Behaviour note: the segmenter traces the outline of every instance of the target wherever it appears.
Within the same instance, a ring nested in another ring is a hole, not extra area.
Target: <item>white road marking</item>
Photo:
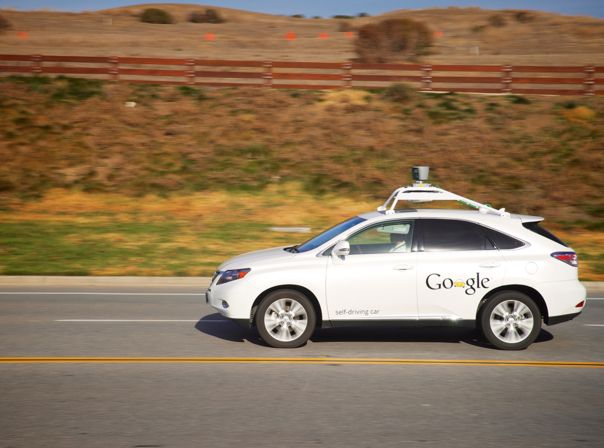
[[[2,291],[0,295],[99,295],[122,296],[201,296],[205,293],[151,293],[129,292],[39,292],[35,291],[29,292],[8,292]]]
[[[196,322],[203,323],[224,323],[230,321],[226,319],[204,320],[200,321],[199,319],[58,319],[53,322],[66,322],[71,323],[75,322],[86,323],[120,323],[124,322],[141,323],[174,322],[185,322],[192,323]]]
[[[593,327],[604,327],[604,324],[584,324],[584,326]]]

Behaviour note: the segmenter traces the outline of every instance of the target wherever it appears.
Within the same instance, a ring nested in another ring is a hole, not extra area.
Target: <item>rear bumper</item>
[[[569,321],[575,318],[581,314],[581,310],[580,312],[562,315],[556,316],[552,316],[547,319],[546,324],[549,326]]]

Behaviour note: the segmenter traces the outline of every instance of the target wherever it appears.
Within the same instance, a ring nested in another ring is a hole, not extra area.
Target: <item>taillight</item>
[[[576,267],[578,266],[578,260],[577,256],[575,252],[555,252],[551,254],[551,256],[571,266]]]

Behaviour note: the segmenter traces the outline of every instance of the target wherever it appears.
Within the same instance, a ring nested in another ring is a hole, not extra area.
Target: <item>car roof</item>
[[[389,214],[380,211],[376,211],[365,213],[358,216],[370,221],[384,219],[386,220],[406,218],[433,218],[458,219],[482,222],[492,222],[494,221],[501,222],[509,220],[519,220],[522,222],[534,222],[543,220],[543,218],[538,216],[514,214],[508,217],[504,217],[490,213],[483,213],[477,210],[440,209],[401,209]]]

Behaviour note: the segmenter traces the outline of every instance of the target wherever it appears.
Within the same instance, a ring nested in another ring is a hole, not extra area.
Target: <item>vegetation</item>
[[[338,23],[338,31],[341,32],[347,32],[354,31],[355,29],[353,25],[349,22],[347,21],[343,21]]]
[[[0,16],[0,33],[4,32],[12,28],[12,26],[10,22],[6,18],[1,15]]]
[[[174,19],[172,15],[168,12],[162,9],[156,8],[147,8],[141,13],[140,17],[140,21],[145,23],[158,24],[170,24],[174,23]]]
[[[360,211],[374,209],[394,187],[407,182],[410,165],[430,164],[434,183],[510,211],[546,216],[547,224],[580,252],[582,277],[604,280],[604,206],[603,191],[604,98],[573,98],[506,96],[420,93],[402,84],[379,90],[293,91],[250,89],[202,89],[196,86],[131,85],[67,78],[24,77],[0,79],[0,215],[0,273],[95,274],[208,274],[224,258],[239,252],[277,244],[294,243],[308,236],[269,232],[271,226],[311,226],[315,231]],[[127,101],[137,101],[137,108],[124,107]]]
[[[192,23],[205,23],[218,24],[223,23],[226,21],[217,10],[213,9],[207,9],[204,11],[195,11],[190,13],[188,17],[188,21]]]
[[[489,25],[498,28],[506,26],[507,22],[504,16],[497,14],[489,17],[488,20]]]
[[[354,46],[360,61],[365,62],[387,62],[415,58],[426,53],[427,48],[432,45],[432,34],[427,26],[423,23],[408,19],[388,19],[380,22],[365,25],[358,30],[358,36]]]

